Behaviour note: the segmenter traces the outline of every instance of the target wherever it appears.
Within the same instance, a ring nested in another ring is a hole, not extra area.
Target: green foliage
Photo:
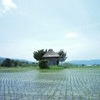
[[[48,66],[48,60],[40,60],[39,63],[39,67],[42,69],[50,68]]]
[[[33,56],[37,61],[42,60],[43,55],[48,51],[43,49],[42,50],[34,51]]]
[[[67,57],[66,56],[66,52],[63,52],[65,51],[61,49],[58,53],[60,55],[59,60],[61,62],[65,61]]]
[[[47,48],[46,50],[42,49],[41,50],[35,51],[34,50],[33,57],[38,61],[43,60],[43,55],[47,52]],[[59,62],[61,62],[65,61],[67,57],[66,56],[66,52],[63,51],[65,50],[60,50],[58,53],[60,56],[57,60],[56,62],[58,66],[59,64]]]
[[[31,65],[35,67],[38,67],[39,65],[39,63],[32,63]]]
[[[8,67],[11,67],[11,59],[7,58],[3,61],[2,66]]]
[[[14,61],[14,66],[17,67],[18,66],[20,62],[17,60]]]
[[[14,60],[7,58],[6,58],[1,65],[3,67],[15,67],[19,66],[22,67],[31,66],[33,65],[26,62],[22,62],[18,60]]]

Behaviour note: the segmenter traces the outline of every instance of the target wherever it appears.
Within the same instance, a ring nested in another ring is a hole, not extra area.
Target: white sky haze
[[[33,53],[35,50],[44,49],[49,49],[51,48],[55,50],[53,51],[60,51],[58,50],[63,49],[68,52],[67,53],[68,57],[68,60],[73,60],[94,59],[99,59],[100,57],[100,0],[0,0],[0,56],[2,57],[17,58],[23,59],[34,60],[33,57]]]

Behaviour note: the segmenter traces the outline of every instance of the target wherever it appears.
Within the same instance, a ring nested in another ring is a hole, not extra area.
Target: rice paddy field
[[[48,70],[50,69],[44,70],[31,69],[29,70],[23,70],[21,69],[20,71],[15,69],[11,70],[8,70],[0,69],[0,100],[100,100],[100,68],[65,68],[67,69],[55,70]]]

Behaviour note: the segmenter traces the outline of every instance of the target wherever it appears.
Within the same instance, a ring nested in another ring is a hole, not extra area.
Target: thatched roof
[[[51,49],[50,49],[47,51],[48,52],[43,55],[43,58],[50,57],[59,57],[59,54],[55,52]]]

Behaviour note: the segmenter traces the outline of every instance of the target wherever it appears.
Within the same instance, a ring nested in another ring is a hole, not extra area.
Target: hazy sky
[[[19,58],[24,59],[33,60],[33,54],[32,54],[35,50],[42,49],[54,49],[54,51],[60,51],[58,50],[63,49],[68,52],[67,53],[68,57],[68,60],[72,60],[91,59],[96,59],[100,58],[100,0],[0,0],[0,56],[2,57]]]

